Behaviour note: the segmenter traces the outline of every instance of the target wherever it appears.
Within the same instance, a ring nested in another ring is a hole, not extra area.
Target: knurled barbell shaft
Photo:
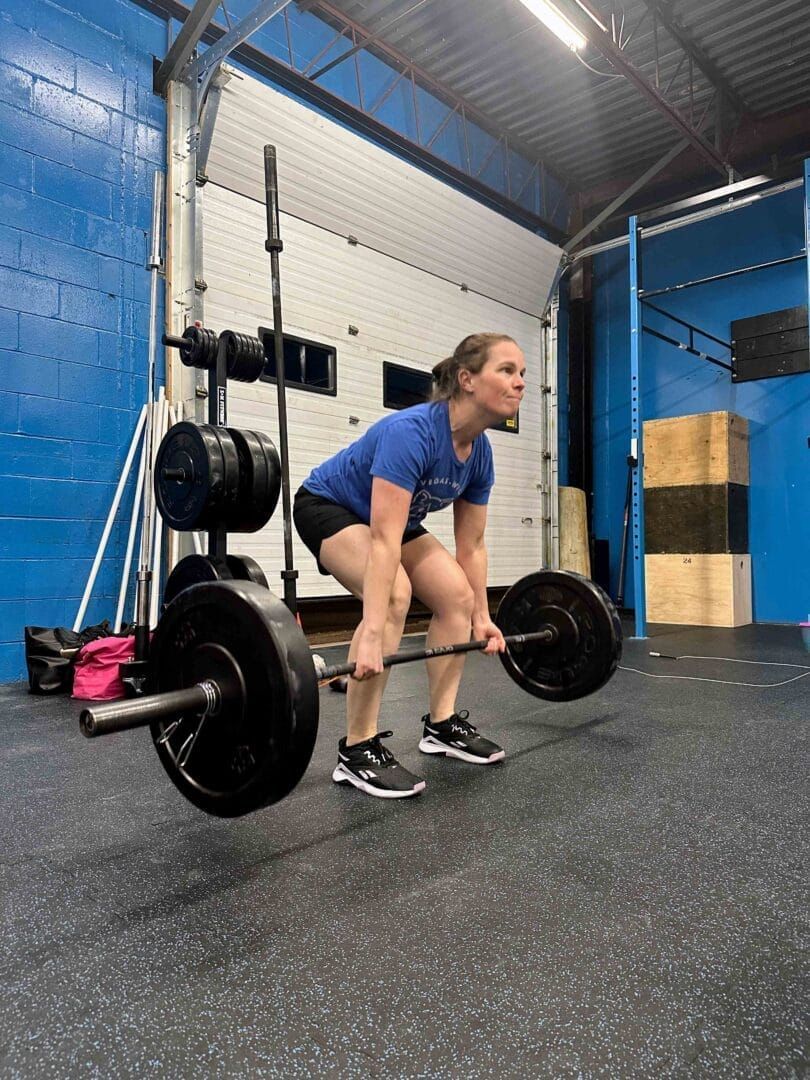
[[[82,733],[89,738],[97,737],[151,724],[154,720],[191,713],[211,712],[218,708],[224,695],[219,685],[210,679],[188,688],[90,707],[83,710],[80,715],[80,725]]]
[[[432,658],[451,654],[482,650],[489,644],[488,640],[475,640],[470,642],[433,647],[429,649],[409,650],[383,657],[383,667],[387,668],[394,665]],[[536,631],[525,634],[504,637],[507,646],[520,645],[527,643],[544,641],[552,644],[557,638],[557,630],[552,625],[545,625]],[[319,680],[331,679],[344,675],[352,675],[356,667],[355,661],[328,667],[316,663],[316,672]]]

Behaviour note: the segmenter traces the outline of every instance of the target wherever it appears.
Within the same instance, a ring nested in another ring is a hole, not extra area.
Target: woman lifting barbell
[[[426,641],[429,648],[473,638],[487,640],[486,653],[505,650],[503,635],[490,617],[487,599],[487,554],[484,539],[488,499],[495,475],[486,429],[516,415],[525,389],[523,354],[511,336],[483,333],[468,336],[433,371],[435,386],[431,401],[388,415],[371,426],[365,434],[312,471],[296,494],[293,514],[298,534],[317,560],[320,573],[330,574],[363,602],[363,617],[354,634],[348,656],[357,663],[347,694],[347,735],[340,740],[333,780],[385,799],[405,797],[421,793],[426,783],[399,764],[381,740],[392,732],[377,733],[378,714],[389,671],[383,669],[383,655],[397,650],[413,594],[433,613]],[[430,710],[424,717],[420,751],[488,765],[504,759],[504,751],[469,724],[467,711],[456,712],[456,697],[464,665],[464,653],[427,660]],[[421,525],[425,515],[453,504],[455,557]]]

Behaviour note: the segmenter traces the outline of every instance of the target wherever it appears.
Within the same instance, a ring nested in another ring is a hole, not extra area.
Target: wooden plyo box
[[[711,626],[734,627],[750,624],[752,620],[751,560],[750,554],[654,554],[645,556],[647,619],[651,622]]]
[[[728,483],[748,485],[749,480],[748,435],[748,420],[733,413],[723,411],[690,415],[643,422],[643,453],[644,459],[643,482],[645,488]]]

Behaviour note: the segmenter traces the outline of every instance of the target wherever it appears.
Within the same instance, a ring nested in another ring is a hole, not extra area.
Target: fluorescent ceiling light
[[[578,5],[589,18],[605,33],[608,33],[608,29],[606,25],[602,23],[592,9],[581,0],[574,0]]]
[[[525,7],[533,14],[569,48],[575,52],[584,49],[586,45],[586,40],[572,25],[550,0],[521,0]]]

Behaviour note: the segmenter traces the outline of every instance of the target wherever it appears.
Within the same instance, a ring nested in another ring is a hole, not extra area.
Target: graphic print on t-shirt
[[[415,490],[410,507],[408,521],[408,528],[413,528],[421,523],[427,514],[438,511],[453,503],[461,493],[461,484],[449,478],[432,478],[425,481]]]

